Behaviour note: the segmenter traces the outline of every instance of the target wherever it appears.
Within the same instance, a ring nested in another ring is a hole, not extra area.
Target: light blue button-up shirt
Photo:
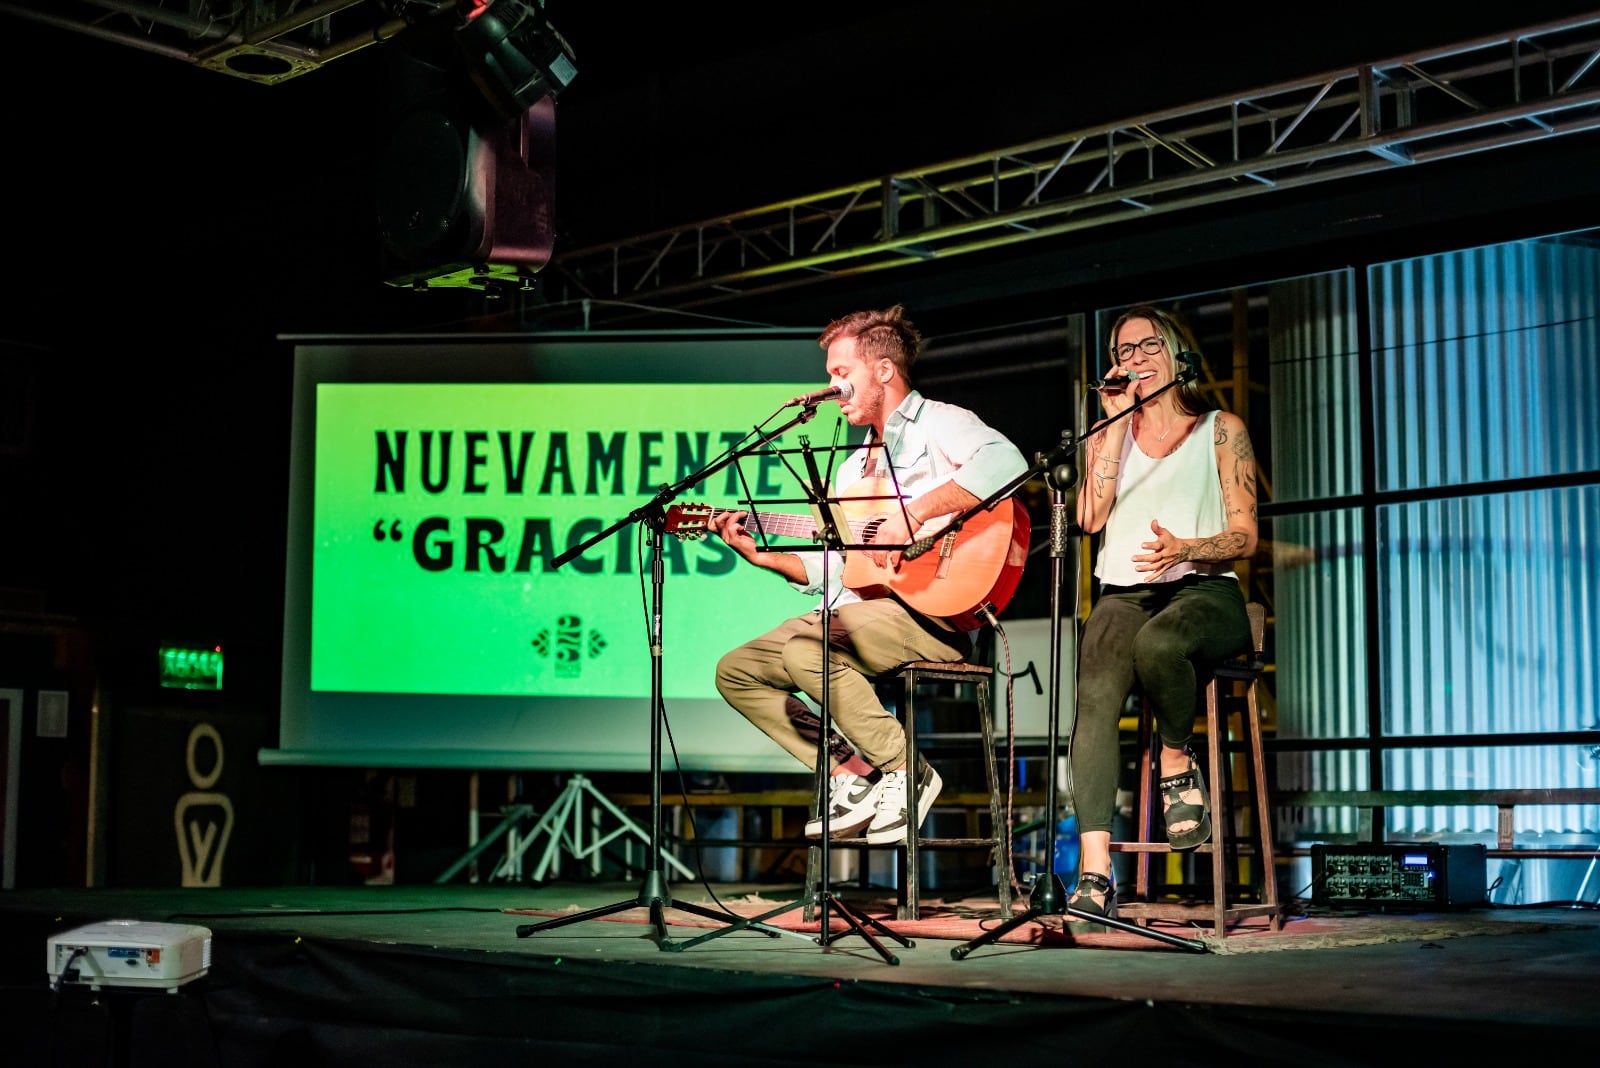
[[[896,487],[909,501],[949,480],[983,500],[1026,471],[1028,464],[1016,446],[966,408],[926,398],[914,389],[887,419],[882,446],[866,443],[845,461],[834,478],[834,493],[843,498],[862,477],[869,457],[875,457],[875,476]],[[860,600],[860,596],[840,584],[844,562],[831,552],[798,553],[806,571],[807,582],[791,584],[803,593],[822,594],[825,567],[829,593],[824,602],[835,607]],[[885,514],[896,509],[894,500],[878,502]],[[864,507],[867,513],[879,511],[879,507]]]

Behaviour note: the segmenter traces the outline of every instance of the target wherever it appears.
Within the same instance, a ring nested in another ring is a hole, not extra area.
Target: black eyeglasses
[[[1114,353],[1118,363],[1124,362],[1132,356],[1136,348],[1148,355],[1156,355],[1161,352],[1165,344],[1164,338],[1160,336],[1150,336],[1136,343],[1130,342],[1115,347]]]

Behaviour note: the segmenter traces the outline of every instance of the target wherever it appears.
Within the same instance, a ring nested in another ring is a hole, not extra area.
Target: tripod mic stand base
[[[1039,875],[1029,896],[1030,906],[1028,910],[1015,916],[966,943],[951,949],[952,960],[961,961],[975,949],[998,941],[1006,934],[1025,923],[1032,922],[1045,915],[1064,916],[1077,920],[1090,922],[1203,954],[1210,949],[1205,942],[1143,927],[1099,913],[1072,907],[1066,904],[1068,898],[1061,880],[1052,871]]]
[[[952,960],[961,961],[976,948],[996,942],[1009,932],[1044,915],[1059,915],[1068,910],[1066,905],[1067,895],[1061,879],[1053,871],[1039,874],[1028,896],[1029,908],[966,943],[951,950]]]
[[[860,935],[889,965],[899,965],[899,959],[887,950],[868,928],[873,928],[907,948],[915,945],[910,940],[891,930],[877,919],[856,913],[852,908],[834,895],[831,891],[824,890],[815,894],[814,903],[818,905],[819,933],[816,942],[825,948],[833,942],[850,934]],[[830,907],[836,909],[848,927],[847,931],[836,933],[832,931],[829,916]]]
[[[914,943],[890,929],[877,919],[860,914],[828,890],[820,890],[813,895],[785,904],[745,921],[743,925],[774,935],[795,933],[768,926],[764,921],[809,905],[818,909],[819,935],[812,941],[825,948],[838,939],[853,934],[859,935],[889,965],[899,965],[899,959],[887,950],[868,928],[872,928],[905,947],[912,947]],[[680,950],[731,933],[726,929],[707,933],[687,941],[662,948]],[[836,910],[847,926],[847,930],[839,932],[831,931],[830,910]]]
[[[1029,912],[1051,915],[1060,915],[1067,911],[1068,894],[1060,877],[1053,872],[1046,872],[1037,876],[1035,884],[1029,895]]]
[[[1209,952],[1209,947],[1204,941],[1184,938],[1179,936],[1145,927],[1099,913],[1068,907],[1064,910],[1063,915],[1082,921],[1087,921],[1128,933],[1162,942],[1166,944],[1200,953]]]
[[[657,946],[664,951],[676,950],[703,939],[680,944],[673,943],[668,936],[665,911],[669,907],[728,924],[728,930],[741,930],[755,926],[774,938],[779,932],[775,929],[763,927],[758,922],[690,903],[674,903],[668,890],[665,876],[659,867],[646,875],[637,896],[567,916],[558,917],[541,923],[519,925],[514,931],[519,939],[542,931],[587,920],[600,918],[636,908],[648,908]]]

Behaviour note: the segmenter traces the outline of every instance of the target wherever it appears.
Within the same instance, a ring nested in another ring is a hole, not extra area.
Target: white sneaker
[[[829,838],[849,837],[857,833],[873,819],[878,809],[878,799],[887,776],[878,775],[875,780],[848,772],[829,776]],[[804,833],[807,838],[822,838],[822,819],[819,815],[807,822]]]
[[[905,841],[907,832],[907,771],[901,770],[884,773],[878,807],[865,836],[869,844],[889,844]],[[920,826],[942,789],[942,779],[929,763],[918,757],[918,806],[916,826]]]

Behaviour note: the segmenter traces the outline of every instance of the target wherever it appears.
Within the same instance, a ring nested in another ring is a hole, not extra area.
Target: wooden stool
[[[932,837],[920,826],[902,843],[871,845],[863,838],[835,838],[829,848],[897,849],[897,868],[900,891],[896,918],[913,921],[919,918],[919,855],[923,848],[989,848],[1002,917],[1011,916],[1012,886],[1010,839],[996,766],[992,697],[993,667],[967,662],[913,661],[876,680],[882,684],[898,678],[902,686],[901,714],[907,740],[907,769],[915,770],[918,758],[915,695],[920,682],[943,682],[974,687],[989,802],[991,836],[984,838]],[[820,845],[808,849],[806,900],[811,902],[819,882]],[[907,785],[908,812],[915,813],[917,807],[916,774],[910,774]],[[806,920],[815,918],[808,903]]]
[[[1211,856],[1212,900],[1208,905],[1150,902],[1149,855],[1173,852],[1156,826],[1159,736],[1152,729],[1153,712],[1146,701],[1141,711],[1138,732],[1139,768],[1136,832],[1139,841],[1111,843],[1111,851],[1137,853],[1136,901],[1118,904],[1118,916],[1139,924],[1152,919],[1209,920],[1216,935],[1225,936],[1230,925],[1247,917],[1270,916],[1270,930],[1280,930],[1282,911],[1278,900],[1273,839],[1257,693],[1263,664],[1265,607],[1253,601],[1246,606],[1252,635],[1252,652],[1219,665],[1205,685],[1207,764],[1205,768],[1213,828],[1211,838],[1191,852]],[[1229,715],[1236,710],[1240,716],[1247,775],[1252,792],[1252,822],[1248,830],[1234,830],[1231,753],[1228,743]],[[1246,838],[1261,867],[1261,891],[1253,903],[1242,903],[1230,893],[1229,868],[1238,864],[1238,843]],[[1233,684],[1229,695],[1218,693],[1223,680]],[[1220,707],[1226,699],[1231,708]],[[1236,700],[1243,689],[1243,702]]]

